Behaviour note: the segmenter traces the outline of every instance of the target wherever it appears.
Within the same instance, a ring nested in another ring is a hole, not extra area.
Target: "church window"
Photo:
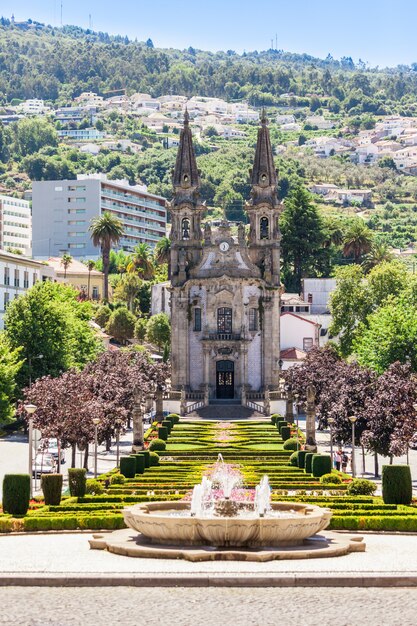
[[[190,239],[190,221],[188,218],[184,218],[182,221],[182,239]]]
[[[232,308],[223,307],[218,309],[217,314],[217,327],[218,333],[232,333]]]
[[[313,338],[303,338],[303,350],[306,352],[310,351],[313,347]]]
[[[197,307],[195,308],[194,309],[194,331],[199,332],[200,332],[202,327],[201,318],[201,308]]]
[[[267,217],[262,217],[260,220],[260,239],[269,239],[269,221]]]
[[[250,308],[249,311],[249,331],[257,331],[258,329],[258,310],[255,308]]]

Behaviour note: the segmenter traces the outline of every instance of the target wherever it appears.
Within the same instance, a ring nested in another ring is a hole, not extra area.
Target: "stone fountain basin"
[[[331,511],[314,505],[286,502],[275,502],[271,504],[272,512],[285,512],[288,516],[280,518],[273,513],[269,516],[261,517],[243,513],[236,517],[190,517],[190,502],[152,502],[138,504],[124,509],[123,514],[126,525],[140,533],[156,544],[191,546],[238,547],[263,547],[294,546],[302,544],[304,540],[327,528],[332,515]]]

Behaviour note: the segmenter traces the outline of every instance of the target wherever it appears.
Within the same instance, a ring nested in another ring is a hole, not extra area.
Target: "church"
[[[267,121],[263,113],[258,134],[253,166],[250,172],[251,192],[245,208],[249,223],[249,230],[242,224],[233,227],[225,220],[215,230],[208,222],[202,228],[202,221],[206,208],[200,197],[200,183],[188,114],[186,111],[173,176],[174,193],[169,208],[171,219],[171,309],[172,337],[171,342],[172,390],[184,390],[190,398],[202,394],[208,399],[226,400],[242,400],[252,394],[262,395],[267,391],[277,390],[280,371],[280,244],[279,216],[283,207],[277,199],[277,179]]]

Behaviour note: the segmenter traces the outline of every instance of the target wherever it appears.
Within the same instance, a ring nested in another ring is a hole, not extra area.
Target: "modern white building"
[[[7,250],[7,249],[18,250],[23,254],[30,257],[32,253],[32,222],[30,204],[28,201],[3,195],[0,195],[0,249]]]
[[[38,281],[55,280],[55,272],[53,268],[41,262],[19,255],[0,250],[0,329],[4,327],[3,320],[4,314],[9,302],[23,294]]]
[[[33,255],[38,258],[60,257],[64,252],[79,258],[94,258],[99,256],[100,250],[93,246],[89,231],[91,220],[105,212],[115,215],[123,222],[124,234],[120,241],[119,248],[131,252],[138,243],[146,243],[153,247],[166,233],[166,211],[164,198],[147,192],[146,187],[129,185],[128,180],[108,180],[105,174],[78,175],[77,180],[33,181],[32,193],[33,235]]]

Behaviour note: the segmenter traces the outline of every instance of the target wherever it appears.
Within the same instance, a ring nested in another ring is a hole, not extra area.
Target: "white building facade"
[[[31,256],[32,252],[32,222],[30,204],[28,201],[3,195],[0,195],[0,249],[6,250],[8,249],[17,250],[27,256]]]

